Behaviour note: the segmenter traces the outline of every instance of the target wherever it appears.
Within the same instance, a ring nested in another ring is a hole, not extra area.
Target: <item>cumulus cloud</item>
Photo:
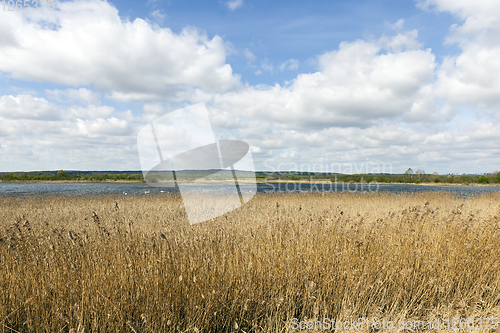
[[[402,119],[410,121],[441,121],[443,110],[435,108],[434,97],[430,86],[433,82],[436,65],[434,56],[430,50],[414,49],[420,45],[411,38],[417,35],[412,32],[403,38],[399,35],[373,42],[360,40],[349,43],[341,43],[338,50],[325,53],[318,57],[319,71],[311,74],[300,74],[288,85],[246,87],[242,89],[213,96],[214,105],[222,105],[238,115],[266,120],[284,128],[292,128],[296,129],[313,128],[318,129],[338,126],[343,127],[350,126],[364,128],[383,119]]]
[[[416,29],[403,33],[399,33],[398,35],[391,37],[384,36],[379,40],[385,49],[395,52],[400,52],[406,50],[412,50],[419,49],[423,46],[418,40],[418,32]]]
[[[55,105],[43,98],[39,98],[28,95],[22,95],[14,96],[10,95],[0,96],[0,117],[12,119],[50,120],[60,119],[61,114]]]
[[[129,122],[112,117],[111,118],[105,119],[101,118],[93,120],[87,120],[77,119],[76,125],[80,134],[87,137],[116,136],[124,136],[132,134]]]
[[[224,123],[231,122],[233,126],[238,126],[235,136],[244,138],[254,148],[254,158],[258,169],[273,170],[292,170],[305,171],[317,164],[316,171],[332,172],[332,163],[337,173],[340,164],[342,172],[356,172],[355,168],[359,168],[363,173],[370,169],[374,172],[404,172],[409,166],[420,168],[431,172],[435,171],[458,172],[465,170],[477,170],[492,171],[487,168],[500,162],[500,158],[496,144],[500,138],[500,134],[494,129],[500,125],[500,121],[484,123],[474,122],[462,129],[451,130],[444,128],[426,127],[398,122],[389,122],[381,123],[364,128],[354,127],[333,127],[312,130],[304,129],[278,128],[269,122],[250,119],[244,121],[240,118],[231,120],[224,119]],[[215,129],[220,130],[219,123],[215,123]],[[379,170],[374,169],[378,166]]]
[[[438,79],[436,83],[436,92],[437,96],[445,98],[456,105],[463,104],[475,107],[496,108],[500,106],[500,41],[498,37],[500,33],[500,3],[493,1],[481,1],[477,2],[436,0],[426,0],[419,3],[420,8],[449,12],[455,15],[462,21],[461,25],[455,24],[450,29],[450,33],[447,38],[447,43],[458,45],[462,51],[458,56],[446,56],[438,72]]]
[[[234,74],[230,65],[225,63],[227,46],[220,36],[209,38],[202,32],[194,28],[187,28],[177,34],[168,29],[154,26],[139,18],[131,21],[120,17],[116,8],[104,1],[93,0],[57,2],[58,11],[49,12],[32,12],[6,16],[2,19],[0,37],[5,43],[0,43],[0,71],[9,73],[13,78],[30,81],[40,81],[72,86],[91,85],[99,90],[108,92],[112,96],[123,96],[131,94],[128,99],[140,98],[149,98],[153,95],[160,99],[174,95],[181,87],[188,86],[199,87],[209,91],[225,91],[239,83],[239,76]]]
[[[30,170],[79,169],[93,170],[98,169],[139,169],[139,165],[134,148],[134,134],[140,125],[116,117],[112,115],[114,108],[106,105],[64,106],[54,104],[43,98],[27,95],[5,95],[0,97],[0,129],[1,145],[0,150],[1,160],[0,171]],[[56,91],[60,95],[66,93],[70,95],[78,91]]]

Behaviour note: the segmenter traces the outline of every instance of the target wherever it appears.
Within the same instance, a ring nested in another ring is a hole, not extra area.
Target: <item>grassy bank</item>
[[[321,320],[325,317],[340,320],[364,318],[390,321],[500,317],[500,195],[496,193],[465,198],[445,193],[385,194],[286,194],[258,195],[242,208],[214,220],[191,226],[187,222],[181,198],[175,195],[124,197],[101,196],[97,197],[48,196],[44,197],[0,197],[0,330],[27,332],[86,332],[248,332],[252,331],[279,332],[291,331],[291,319]],[[482,332],[490,332],[492,327],[483,322]],[[357,332],[369,332],[366,326],[361,326]]]

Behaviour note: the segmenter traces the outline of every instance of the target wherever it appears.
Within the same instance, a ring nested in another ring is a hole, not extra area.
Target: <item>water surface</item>
[[[429,185],[395,184],[368,185],[335,183],[329,184],[303,183],[257,183],[257,192],[265,193],[280,192],[377,192],[385,191],[390,192],[405,192],[412,193],[417,192],[440,191],[451,192],[459,194],[474,194],[490,192],[500,192],[500,186],[474,186],[452,185]],[[0,195],[64,194],[75,195],[95,195],[104,194],[127,195],[145,195],[155,193],[159,193],[178,192],[178,188],[168,187],[151,187],[143,183],[0,183]],[[217,185],[200,185],[192,187],[202,192],[212,192],[218,190]],[[248,185],[240,184],[241,191],[243,192],[252,188]]]

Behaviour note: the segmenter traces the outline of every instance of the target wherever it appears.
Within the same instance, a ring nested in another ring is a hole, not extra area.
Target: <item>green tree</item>
[[[481,184],[485,183],[489,183],[490,181],[485,175],[481,175],[477,180],[477,183],[481,183]]]

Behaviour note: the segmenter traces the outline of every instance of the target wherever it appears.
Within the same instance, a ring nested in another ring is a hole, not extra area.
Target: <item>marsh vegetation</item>
[[[243,207],[213,220],[189,226],[180,196],[173,194],[141,196],[1,196],[0,201],[0,322],[2,332],[259,332],[291,332],[291,319],[320,320],[325,317],[340,320],[363,317],[378,320],[429,320],[439,318],[480,318],[500,316],[500,194],[496,193],[464,197],[438,192],[410,194],[259,194]]]

